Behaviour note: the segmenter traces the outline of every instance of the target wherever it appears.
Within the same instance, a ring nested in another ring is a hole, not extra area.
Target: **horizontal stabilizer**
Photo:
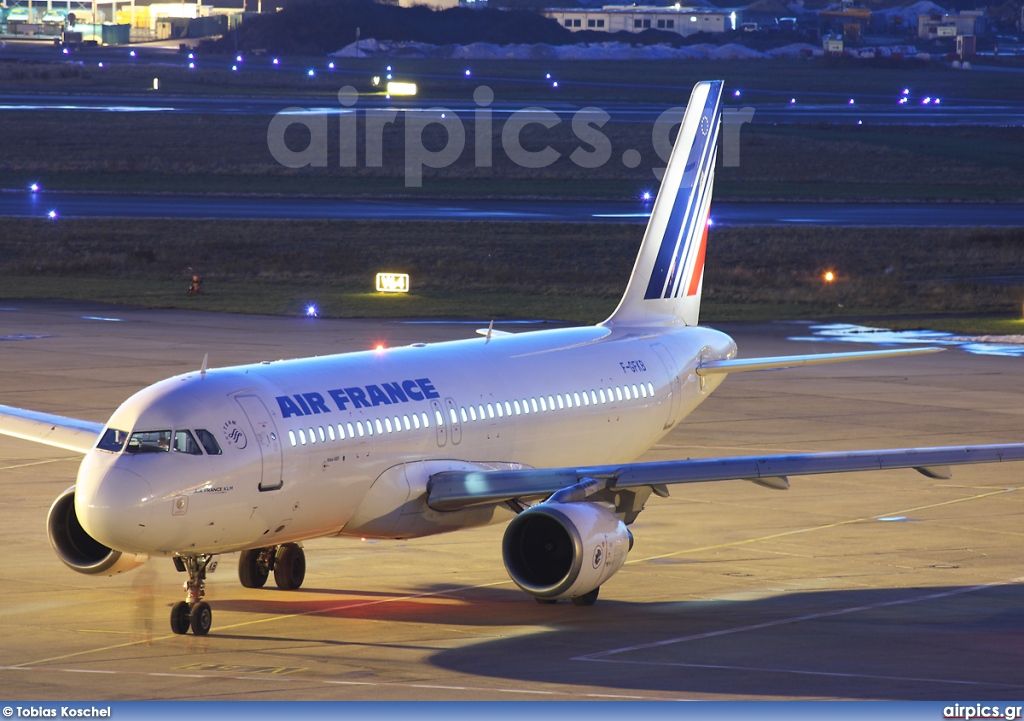
[[[939,347],[925,347],[921,348],[905,348],[877,351],[850,352],[742,359],[725,359],[703,363],[696,368],[696,373],[701,376],[706,376],[749,371],[770,370],[831,363],[877,359],[941,352],[946,349]]]

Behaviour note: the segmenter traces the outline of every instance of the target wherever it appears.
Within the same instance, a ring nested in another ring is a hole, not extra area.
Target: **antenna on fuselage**
[[[204,379],[207,371],[209,353],[206,353],[203,360],[200,371],[200,375],[202,379]]]

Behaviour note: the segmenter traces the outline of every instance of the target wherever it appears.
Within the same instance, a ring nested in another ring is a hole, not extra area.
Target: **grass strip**
[[[296,315],[315,302],[322,315],[341,317],[383,317],[538,318],[590,323],[602,320],[614,309],[631,271],[642,233],[638,225],[546,223],[304,221],[209,221],[173,224],[165,221],[0,219],[3,249],[0,261],[1,298],[60,298],[168,308],[188,308],[227,312]],[[872,316],[953,329],[951,316],[976,319],[956,327],[958,331],[1002,333],[999,323],[1019,320],[1024,299],[1024,229],[715,227],[709,240],[702,317],[705,321]],[[376,272],[409,272],[413,291],[405,297],[372,292]],[[203,275],[206,295],[190,298],[186,293],[193,272]],[[831,284],[822,279],[827,269],[837,277]]]

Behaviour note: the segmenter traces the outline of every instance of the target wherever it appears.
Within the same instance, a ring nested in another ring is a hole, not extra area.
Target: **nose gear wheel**
[[[205,594],[206,573],[214,567],[214,556],[203,554],[196,556],[182,556],[175,559],[176,566],[189,574],[189,579],[184,582],[183,586],[186,593],[186,600],[175,603],[171,610],[170,623],[172,632],[179,635],[185,635],[190,628],[194,635],[207,635],[212,625],[212,612],[209,604],[201,600]]]

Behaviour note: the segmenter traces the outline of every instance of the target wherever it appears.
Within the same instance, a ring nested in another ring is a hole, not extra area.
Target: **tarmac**
[[[245,589],[238,583],[234,555],[223,556],[207,587],[215,623],[209,637],[170,634],[169,607],[181,597],[182,577],[167,560],[155,560],[116,579],[75,574],[58,561],[46,539],[45,521],[50,502],[74,482],[79,456],[0,436],[0,543],[13,563],[1,565],[3,611],[0,618],[0,694],[12,700],[421,700],[756,699],[1011,700],[1024,698],[1024,463],[955,468],[952,480],[931,480],[911,470],[793,478],[791,491],[771,491],[743,481],[675,487],[669,499],[653,498],[632,528],[636,543],[624,568],[603,586],[596,606],[539,605],[512,585],[501,564],[501,526],[401,542],[324,539],[305,543],[309,570],[302,590]],[[779,452],[1020,442],[1024,433],[1024,374],[1020,358],[971,354],[955,348],[941,354],[732,376],[708,401],[645,456],[644,460]],[[148,383],[201,366],[206,353],[212,366],[471,336],[480,324],[255,317],[47,302],[0,301],[0,403],[103,422],[120,402]],[[837,343],[790,340],[805,333],[806,323],[719,324],[738,341],[742,357],[850,349]]]

